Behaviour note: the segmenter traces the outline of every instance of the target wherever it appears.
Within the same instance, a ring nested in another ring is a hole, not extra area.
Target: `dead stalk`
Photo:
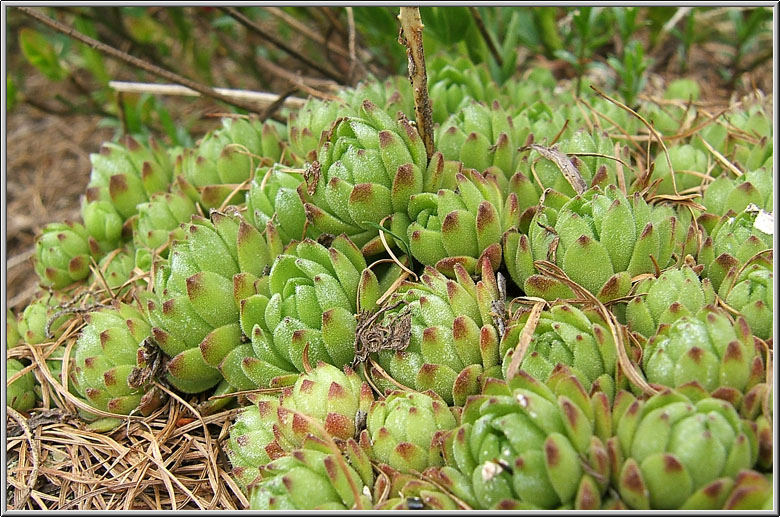
[[[400,7],[400,13],[398,17],[401,22],[401,30],[399,34],[399,42],[407,47],[409,78],[413,88],[415,105],[415,117],[418,131],[425,146],[427,156],[429,161],[434,151],[432,109],[427,86],[427,77],[422,39],[423,25],[418,7]]]

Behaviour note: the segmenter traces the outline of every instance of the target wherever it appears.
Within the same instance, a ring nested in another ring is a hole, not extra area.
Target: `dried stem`
[[[345,7],[347,13],[349,34],[348,42],[349,50],[349,70],[347,79],[347,83],[350,85],[354,84],[354,81],[356,66],[358,62],[356,55],[356,35],[354,14],[351,6]]]
[[[200,96],[199,92],[177,84],[164,84],[117,81],[110,81],[109,86],[119,92],[130,93],[146,93],[154,95],[195,96]],[[214,88],[215,91],[221,94],[232,98],[252,101],[262,104],[272,104],[278,101],[280,94],[223,88]],[[302,98],[289,96],[283,99],[283,107],[292,108],[300,108],[305,104],[306,100]]]
[[[281,9],[277,7],[264,7],[265,10],[288,25],[296,31],[298,35],[306,37],[319,45],[326,47],[330,51],[344,58],[350,58],[349,51],[340,46],[336,42],[327,40],[308,26],[291,16]]]
[[[50,18],[33,9],[26,7],[15,7],[20,11],[53,29],[87,45],[107,55],[166,80],[185,86],[204,95],[251,112],[257,111],[257,107],[253,104],[244,102],[219,93],[213,88],[196,82],[190,79],[142,60],[101,42],[89,37],[74,29]]]
[[[409,78],[413,88],[415,105],[415,114],[417,129],[425,146],[427,156],[429,161],[434,150],[432,111],[430,99],[428,94],[427,79],[422,37],[423,25],[418,7],[401,7],[399,17],[401,24],[401,30],[399,34],[399,42],[407,47]]]
[[[503,59],[491,35],[488,31],[484,23],[484,21],[476,6],[470,6],[469,9],[479,31],[486,43],[491,53],[495,59],[499,67],[503,67]]]
[[[233,7],[218,7],[230,16],[265,40],[309,67],[338,82],[342,81],[343,77],[324,67],[293,49],[273,35],[269,34],[258,24],[244,15]]]
[[[277,76],[289,82],[303,92],[321,99],[344,103],[339,97],[324,92],[317,89],[316,87],[333,89],[336,84],[331,81],[302,77],[260,56],[255,56],[256,63],[266,72]]]

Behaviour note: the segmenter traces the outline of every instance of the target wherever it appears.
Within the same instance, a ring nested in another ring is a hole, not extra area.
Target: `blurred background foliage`
[[[208,86],[307,95],[306,87],[328,92],[372,75],[380,77],[406,73],[405,48],[395,43],[398,37],[397,7],[242,7],[238,9],[206,7],[51,6],[39,10],[79,32],[161,68]],[[474,64],[485,63],[493,79],[500,83],[521,72],[530,60],[546,60],[560,78],[579,80],[587,74],[601,72],[630,104],[643,89],[652,70],[672,70],[682,74],[690,71],[692,49],[708,44],[719,55],[715,67],[724,84],[735,88],[742,74],[772,60],[772,12],[770,8],[679,7],[421,7],[425,31],[425,53],[429,60],[440,54],[467,56]],[[173,145],[191,146],[202,112],[186,109],[187,101],[148,94],[120,94],[109,85],[110,80],[155,82],[148,74],[103,56],[100,52],[36,22],[14,8],[9,8],[7,22],[9,64],[6,86],[8,111],[24,103],[46,112],[61,115],[100,115],[102,126],[114,128],[116,139],[125,134],[162,137]],[[46,96],[29,88],[34,73],[59,86]],[[244,111],[239,108],[224,105],[223,111]]]

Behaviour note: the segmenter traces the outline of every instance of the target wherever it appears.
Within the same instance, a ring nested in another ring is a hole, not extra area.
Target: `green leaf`
[[[6,99],[7,97],[7,111],[10,111],[12,109],[16,102],[17,91],[13,80],[9,75],[7,78]]]
[[[84,44],[79,44],[82,58],[85,66],[102,85],[106,86],[111,78],[106,70],[103,56],[96,50]],[[79,31],[90,37],[97,39],[97,32],[91,22],[84,17],[77,17],[74,22],[74,27]]]
[[[420,8],[420,13],[425,27],[430,30],[429,34],[446,45],[453,45],[462,40],[472,22],[472,18],[467,7],[424,7]]]
[[[174,145],[184,145],[179,139],[179,136],[177,132],[177,128],[172,119],[169,112],[165,107],[160,105],[157,110],[157,115],[166,133],[172,141]]]
[[[25,58],[35,67],[48,78],[55,81],[60,81],[68,76],[68,71],[61,66],[55,50],[42,34],[32,29],[26,28],[22,28],[19,34],[20,45]]]

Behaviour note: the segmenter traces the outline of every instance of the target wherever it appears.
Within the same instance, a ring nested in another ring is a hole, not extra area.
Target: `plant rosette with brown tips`
[[[560,279],[539,273],[534,262],[547,260],[560,268],[570,280],[582,286],[603,302],[626,296],[630,290],[633,278],[644,273],[652,273],[671,264],[678,219],[662,207],[652,207],[637,193],[627,198],[614,184],[605,189],[594,187],[572,198],[557,210],[548,206],[542,207],[532,219],[528,235],[509,230],[504,236],[504,258],[511,277],[528,295],[548,300],[575,298],[572,288]]]
[[[372,351],[377,363],[396,384],[380,376],[373,365],[369,370],[375,383],[382,389],[396,389],[397,383],[419,391],[432,390],[449,404],[462,405],[468,396],[479,392],[481,380],[488,377],[500,377],[499,333],[498,322],[505,318],[500,309],[504,292],[503,277],[494,273],[489,261],[481,261],[481,279],[475,282],[460,263],[454,266],[455,279],[449,279],[431,267],[427,267],[419,282],[404,282],[387,303],[391,307],[376,324],[378,336],[393,335],[399,339],[397,343],[381,343]],[[369,341],[369,332],[363,332],[360,339]]]

